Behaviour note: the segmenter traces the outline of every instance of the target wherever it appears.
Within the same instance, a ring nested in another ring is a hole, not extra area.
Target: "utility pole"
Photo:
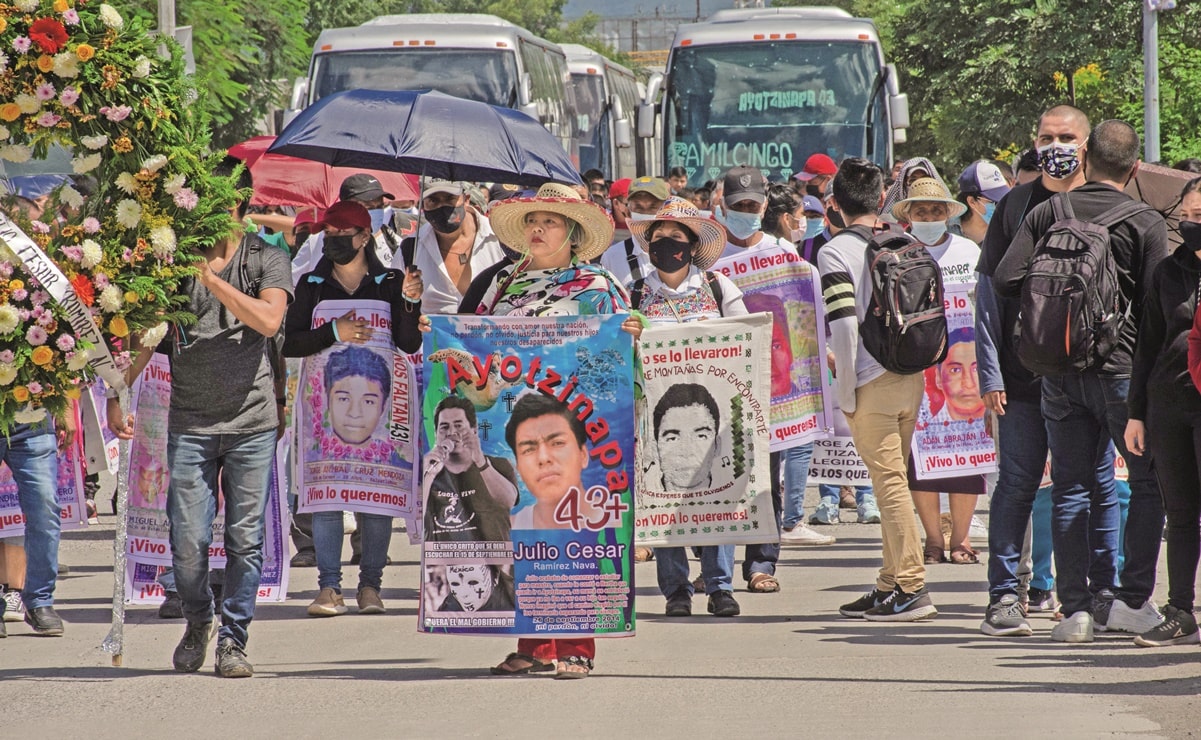
[[[158,0],[159,33],[166,37],[173,38],[176,30],[175,0]]]
[[[1158,11],[1175,5],[1174,0],[1146,0],[1143,4],[1144,87],[1144,162],[1157,162],[1160,158],[1160,137],[1158,51]]]

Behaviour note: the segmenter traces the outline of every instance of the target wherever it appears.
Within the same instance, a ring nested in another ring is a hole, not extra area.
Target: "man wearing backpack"
[[[855,445],[870,473],[881,517],[883,562],[873,591],[840,608],[842,616],[878,621],[914,621],[935,617],[937,612],[926,589],[921,536],[916,522],[912,497],[907,481],[907,461],[923,388],[923,373],[900,374],[888,371],[866,348],[860,331],[873,291],[865,269],[866,243],[877,226],[876,215],[882,201],[884,173],[877,165],[863,158],[845,159],[835,177],[833,195],[847,227],[823,246],[817,259],[831,335],[829,342],[835,357],[835,380],[838,403],[850,425]]]
[[[1146,631],[1162,620],[1151,600],[1164,518],[1160,494],[1145,457],[1128,455],[1123,437],[1127,419],[1126,399],[1138,322],[1145,289],[1158,263],[1167,256],[1167,227],[1158,212],[1134,202],[1123,190],[1137,170],[1140,142],[1136,130],[1125,122],[1110,119],[1097,126],[1088,137],[1082,166],[1087,183],[1032,210],[995,271],[994,287],[1001,297],[1023,297],[1017,351],[1024,365],[1043,375],[1041,408],[1046,421],[1052,461],[1053,536],[1058,594],[1065,619],[1051,631],[1053,641],[1092,642],[1094,630]],[[1117,532],[1097,530],[1102,511],[1117,506],[1113,487],[1101,485],[1096,472],[1111,439],[1126,460],[1132,494],[1125,536],[1125,560],[1120,587],[1115,589],[1116,573],[1116,566]],[[1090,546],[1090,537],[1107,550],[1099,555]]]

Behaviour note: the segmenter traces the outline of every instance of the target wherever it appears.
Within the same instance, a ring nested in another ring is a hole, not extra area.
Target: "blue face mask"
[[[986,224],[990,223],[996,208],[996,203],[992,202],[988,202],[982,215],[982,218]]]
[[[812,218],[807,220],[807,226],[805,232],[805,239],[811,239],[821,234],[824,230],[825,226],[825,222],[823,218]]]
[[[392,207],[372,209],[368,211],[371,218],[371,227],[372,233],[377,233],[384,224],[391,220],[392,212]]]
[[[728,211],[723,208],[717,211],[716,215],[719,222],[725,225],[730,234],[736,238],[742,240],[748,239],[761,229],[761,216],[757,213],[753,214],[736,211]]]

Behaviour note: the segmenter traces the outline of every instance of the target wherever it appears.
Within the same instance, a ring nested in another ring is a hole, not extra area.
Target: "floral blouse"
[[[609,314],[629,312],[629,295],[610,273],[598,264],[573,264],[567,267],[544,270],[517,270],[514,265],[499,271],[478,306],[477,313],[484,315],[540,316]]]

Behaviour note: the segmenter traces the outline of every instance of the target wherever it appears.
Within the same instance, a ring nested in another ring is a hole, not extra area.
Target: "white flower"
[[[75,371],[81,370],[88,365],[90,358],[90,350],[77,350],[72,358],[67,363],[68,370]]]
[[[174,195],[186,184],[186,176],[183,174],[176,174],[167,179],[163,185],[163,190],[170,195]]]
[[[6,160],[19,163],[28,161],[31,157],[32,152],[29,147],[21,145],[7,145],[0,148],[0,159]]]
[[[110,284],[103,289],[98,299],[98,302],[102,310],[107,313],[115,313],[123,307],[124,303],[124,297],[122,291],[118,286]]]
[[[155,347],[159,345],[165,336],[169,328],[167,322],[163,322],[143,332],[141,342],[143,347]]]
[[[87,269],[91,269],[100,263],[103,258],[103,251],[100,245],[92,239],[86,239],[81,243],[82,257],[81,266]]]
[[[11,384],[17,378],[17,370],[11,363],[0,363],[0,385],[6,386]]]
[[[42,408],[34,409],[31,403],[20,410],[14,413],[13,419],[16,424],[32,424],[40,422],[46,417],[46,410]]]
[[[133,194],[137,187],[137,180],[131,173],[123,172],[115,178],[115,185],[124,192],[128,194]]]
[[[142,215],[142,208],[136,201],[129,199],[124,199],[117,204],[116,217],[117,223],[128,229],[136,228],[140,222]]]
[[[38,0],[15,0],[14,4],[18,10],[24,13],[30,13],[36,11],[38,8]]]
[[[77,55],[71,51],[64,51],[54,56],[54,65],[53,70],[56,75],[63,78],[76,78],[79,74],[79,61]]]
[[[72,158],[72,164],[73,170],[75,174],[84,174],[98,167],[101,162],[101,154],[93,154]]]
[[[80,138],[80,142],[89,149],[94,150],[100,149],[107,144],[109,138],[105,135],[100,135],[96,136],[84,136]]]
[[[132,76],[136,78],[144,78],[149,76],[151,71],[151,60],[144,56],[139,56],[135,61]]]
[[[41,106],[41,102],[35,97],[37,96],[22,93],[15,96],[13,100],[18,106],[22,113],[27,114],[32,114],[38,112]]]
[[[142,163],[142,168],[153,173],[158,171],[168,163],[166,155],[158,154],[145,159]]]
[[[154,255],[159,259],[166,259],[172,255],[175,251],[176,245],[176,235],[170,226],[163,225],[152,229],[149,235],[153,250]]]
[[[10,131],[6,126],[0,125],[0,141],[8,140],[10,137]]]
[[[62,203],[72,208],[78,208],[83,205],[84,199],[81,193],[80,193],[70,185],[65,185],[60,192],[60,199]]]
[[[102,3],[99,9],[99,16],[101,21],[106,27],[116,29],[121,29],[124,23],[123,19],[116,9],[106,3]]]
[[[20,323],[20,318],[16,308],[6,303],[0,306],[0,335],[6,335],[14,331]]]
[[[8,56],[2,52],[0,52],[0,73],[6,72],[10,60]]]

